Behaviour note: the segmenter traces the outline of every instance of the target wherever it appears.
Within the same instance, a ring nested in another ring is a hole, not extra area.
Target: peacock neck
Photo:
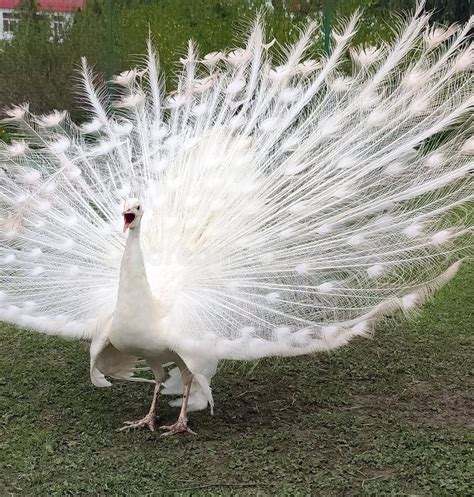
[[[140,228],[130,229],[122,259],[117,302],[114,312],[109,338],[113,346],[122,352],[141,357],[146,357],[151,348],[158,351],[163,344],[157,342],[157,324],[159,320],[159,311],[148,281],[142,249],[140,243]]]
[[[153,300],[151,290],[148,282],[144,260],[143,253],[140,242],[140,224],[136,228],[130,229],[122,259],[118,295],[118,305],[122,299],[130,301],[130,296],[133,295],[141,300]]]

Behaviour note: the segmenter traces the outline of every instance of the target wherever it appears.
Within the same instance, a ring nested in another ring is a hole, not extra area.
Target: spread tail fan
[[[200,56],[191,42],[174,93],[164,95],[156,54],[150,44],[146,66],[119,74],[114,80],[114,99],[106,95],[106,88],[97,87],[87,64],[83,64],[83,93],[90,119],[79,127],[63,111],[36,117],[23,105],[8,110],[8,120],[18,126],[18,139],[1,147],[1,319],[44,332],[92,339],[114,311],[124,236],[121,232],[120,214],[125,198],[139,195],[145,210],[141,238],[150,284],[162,312],[169,347],[188,357],[251,359],[271,355],[294,355],[341,346],[354,336],[367,335],[379,318],[399,310],[409,313],[454,275],[467,251],[467,203],[472,199],[473,139],[473,47],[468,38],[474,20],[461,27],[431,27],[421,5],[410,21],[399,25],[393,41],[376,47],[350,45],[357,28],[357,14],[335,33],[331,55],[316,60],[309,55],[315,25],[310,24],[295,44],[287,47],[277,63],[272,59],[260,20],[256,21],[244,48]]]

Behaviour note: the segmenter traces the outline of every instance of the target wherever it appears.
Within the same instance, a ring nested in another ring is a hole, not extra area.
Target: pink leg
[[[148,427],[148,430],[155,431],[156,409],[156,404],[161,384],[157,382],[155,385],[152,402],[148,413],[145,417],[139,420],[133,421],[125,421],[123,427],[118,430],[120,431],[127,431],[131,429]]]
[[[188,420],[187,415],[187,409],[192,381],[192,375],[188,374],[183,374],[183,380],[185,377],[186,381],[184,388],[183,398],[180,413],[177,422],[172,425],[164,425],[159,428],[163,430],[167,430],[167,432],[162,434],[162,436],[167,436],[179,433],[184,433],[197,434],[189,428],[187,424]]]

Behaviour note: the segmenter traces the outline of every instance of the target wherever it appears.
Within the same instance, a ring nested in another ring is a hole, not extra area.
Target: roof
[[[85,0],[37,0],[38,8],[41,10],[46,10],[56,12],[72,12],[80,9],[85,6]],[[17,8],[20,4],[22,0],[0,0],[0,8],[6,9],[12,9]]]

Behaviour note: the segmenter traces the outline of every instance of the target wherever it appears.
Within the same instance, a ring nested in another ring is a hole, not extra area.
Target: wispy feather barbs
[[[145,74],[141,71],[136,70],[138,69],[132,69],[123,72],[113,78],[113,81],[119,85],[127,87],[132,85],[135,81],[137,77],[142,75]]]
[[[100,130],[104,125],[98,118],[93,118],[90,122],[86,122],[82,124],[81,124],[80,128],[81,132],[86,133],[84,134],[94,133]]]
[[[67,111],[62,111],[54,110],[53,112],[35,117],[34,120],[40,127],[45,128],[52,128],[60,125],[64,120],[67,114]]]
[[[223,52],[212,52],[205,55],[202,61],[202,63],[208,66],[212,66],[216,64],[221,60],[224,59],[225,55]]]
[[[382,53],[382,48],[378,48],[373,46],[366,46],[358,48],[351,50],[351,55],[354,61],[361,66],[369,66],[375,63],[381,57]]]
[[[13,158],[22,156],[26,154],[29,149],[28,143],[23,140],[13,140],[11,144],[3,147],[3,151],[6,156]]]
[[[440,44],[444,42],[454,35],[459,29],[459,26],[453,25],[448,27],[434,26],[427,28],[424,35],[424,40],[428,49],[432,49]]]
[[[23,120],[29,110],[29,103],[24,103],[26,104],[16,105],[10,108],[4,110],[5,115],[7,116],[5,120],[18,121]]]

